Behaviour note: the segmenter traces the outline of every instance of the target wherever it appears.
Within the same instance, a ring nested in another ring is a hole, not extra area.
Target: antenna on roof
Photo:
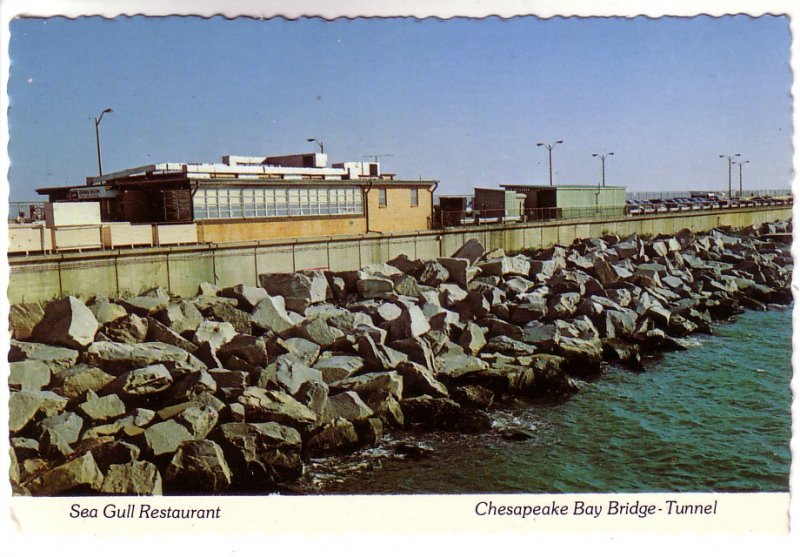
[[[378,162],[378,158],[383,157],[390,157],[394,155],[390,154],[371,154],[369,155],[363,155],[364,158],[373,158],[376,163]]]

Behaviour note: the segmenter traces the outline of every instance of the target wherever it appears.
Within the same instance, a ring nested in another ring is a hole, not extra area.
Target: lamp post
[[[99,129],[99,125],[102,119],[105,114],[113,112],[113,108],[107,108],[101,112],[99,116],[94,118],[95,127],[96,135],[96,144],[99,174],[101,177],[103,173],[102,169],[101,154],[100,142]]]
[[[608,156],[613,156],[615,152],[610,152],[601,155],[596,153],[591,156],[595,157],[599,157],[601,161],[601,173],[602,187],[605,187],[606,183],[605,182],[605,161]]]
[[[734,165],[738,165],[739,167],[739,198],[743,197],[742,180],[742,168],[744,164],[748,164],[751,162],[748,160],[744,160],[746,161],[733,162]]]
[[[322,141],[318,140],[315,138],[308,138],[307,141],[310,142],[314,142],[318,145],[320,149],[320,153],[324,153],[324,145]]]
[[[721,155],[718,156],[721,158],[727,159],[728,163],[728,171],[729,169],[728,178],[728,200],[732,199],[732,187],[731,183],[732,177],[732,170],[733,158],[742,156],[740,154],[726,155]]]
[[[552,144],[538,143],[537,142],[537,146],[544,146],[548,150],[549,170],[549,185],[551,186],[553,185],[552,162],[552,151],[556,144],[563,144],[563,140],[559,140]]]

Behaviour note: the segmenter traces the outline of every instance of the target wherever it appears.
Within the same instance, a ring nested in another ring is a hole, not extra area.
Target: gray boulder
[[[121,319],[127,316],[128,314],[127,310],[123,307],[106,299],[102,299],[88,306],[94,315],[99,324],[104,325]]]
[[[322,380],[329,384],[346,378],[356,374],[364,368],[364,359],[357,356],[341,355],[339,356],[332,356],[321,358],[315,363],[313,367],[321,372]]]
[[[372,409],[364,403],[357,393],[352,391],[348,391],[328,397],[322,419],[324,423],[332,422],[337,419],[344,419],[348,421],[353,422],[371,417],[373,413]]]
[[[145,461],[137,461],[124,464],[113,464],[109,466],[100,489],[101,493],[111,495],[162,495],[162,479],[158,468],[152,463]]]
[[[477,410],[465,408],[450,399],[442,398],[435,398],[426,395],[417,397],[407,398],[401,401],[401,406],[405,420],[407,426],[415,429],[472,432],[481,432],[490,430],[492,425],[491,418],[484,412]]]
[[[208,367],[188,352],[178,347],[158,342],[147,342],[134,345],[102,341],[92,343],[82,356],[85,363],[99,367],[107,372],[118,373],[160,363],[169,369],[183,372],[198,371]]]
[[[98,492],[101,488],[104,478],[91,453],[87,452],[79,456],[53,468],[48,468],[27,480],[23,485],[31,495],[50,496],[66,494]]]
[[[356,447],[359,442],[359,438],[355,428],[351,422],[341,418],[337,418],[331,422],[326,424],[321,430],[312,435],[304,445],[303,450],[304,455],[308,457],[315,457],[346,452]]]
[[[9,369],[8,384],[11,389],[33,391],[38,391],[49,385],[51,378],[50,368],[44,362],[33,360],[27,360],[19,362],[10,362]]]
[[[254,325],[266,331],[273,331],[277,333],[281,333],[293,327],[294,323],[287,313],[285,305],[285,299],[281,296],[268,296],[265,298],[261,299],[252,311],[250,315]]]
[[[303,314],[309,305],[321,302],[325,302],[328,297],[329,291],[327,279],[322,271],[304,271],[296,273],[268,273],[259,275],[259,282],[270,296],[282,296],[285,301],[285,308]]]
[[[96,333],[99,328],[99,323],[89,308],[80,299],[69,296],[50,303],[45,308],[44,318],[37,324],[32,333],[32,339],[43,343],[50,344],[76,349],[84,348],[93,342]]]
[[[236,399],[244,406],[247,422],[261,421],[274,422],[303,431],[313,428],[317,421],[317,415],[310,409],[287,394],[276,391],[270,391],[257,387],[249,387]]]
[[[233,477],[222,449],[218,444],[210,440],[193,440],[182,443],[173,457],[165,472],[164,481],[171,491],[198,494],[221,493],[227,491],[232,482]]]
[[[15,433],[21,430],[33,420],[37,415],[42,414],[46,416],[55,416],[65,409],[69,400],[50,391],[20,391],[10,393],[8,406],[9,416],[9,432]]]
[[[44,306],[40,303],[19,303],[10,306],[9,315],[9,330],[11,333],[11,338],[22,341],[28,340],[31,336],[34,328],[44,318]]]
[[[194,438],[187,428],[179,423],[175,419],[170,419],[156,424],[149,427],[144,431],[144,443],[149,453],[155,457],[175,453],[183,441],[188,441]]]
[[[170,388],[173,382],[172,376],[167,368],[162,364],[154,364],[126,372],[122,374],[116,379],[105,387],[103,392],[111,394],[116,394],[124,398],[131,398],[151,395],[165,391]]]
[[[100,397],[92,391],[86,392],[86,401],[78,406],[84,416],[85,416],[94,423],[103,423],[125,414],[126,410],[125,406],[122,400],[115,394]]]
[[[179,301],[171,303],[155,315],[155,319],[180,335],[191,333],[196,330],[203,320],[202,314],[194,304],[188,301]]]
[[[300,454],[301,446],[301,437],[297,430],[274,422],[261,423],[226,423],[221,426],[219,440],[233,476],[233,487],[246,492],[275,486],[279,483],[296,480],[302,475],[303,467]]]

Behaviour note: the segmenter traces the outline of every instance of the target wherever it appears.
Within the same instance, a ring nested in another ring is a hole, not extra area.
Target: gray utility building
[[[514,184],[504,185],[500,184],[503,189],[525,195],[524,206],[524,213],[527,220],[546,220],[560,218],[584,218],[624,216],[626,202],[625,187],[620,186],[570,185],[558,185],[554,186]]]

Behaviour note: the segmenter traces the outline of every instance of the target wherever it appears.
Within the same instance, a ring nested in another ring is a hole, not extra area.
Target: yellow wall
[[[366,219],[360,215],[346,215],[334,217],[314,217],[306,219],[290,218],[267,221],[245,221],[237,220],[209,222],[205,221],[197,221],[198,235],[198,241],[217,243],[280,238],[299,238],[318,237],[336,235],[361,234],[366,231]]]
[[[418,187],[418,206],[412,208],[411,201],[410,187],[387,187],[387,207],[379,207],[379,186],[375,185],[367,195],[368,199],[369,225],[370,231],[383,232],[391,232],[425,230],[430,228],[429,220],[431,216],[433,195],[429,188]]]

